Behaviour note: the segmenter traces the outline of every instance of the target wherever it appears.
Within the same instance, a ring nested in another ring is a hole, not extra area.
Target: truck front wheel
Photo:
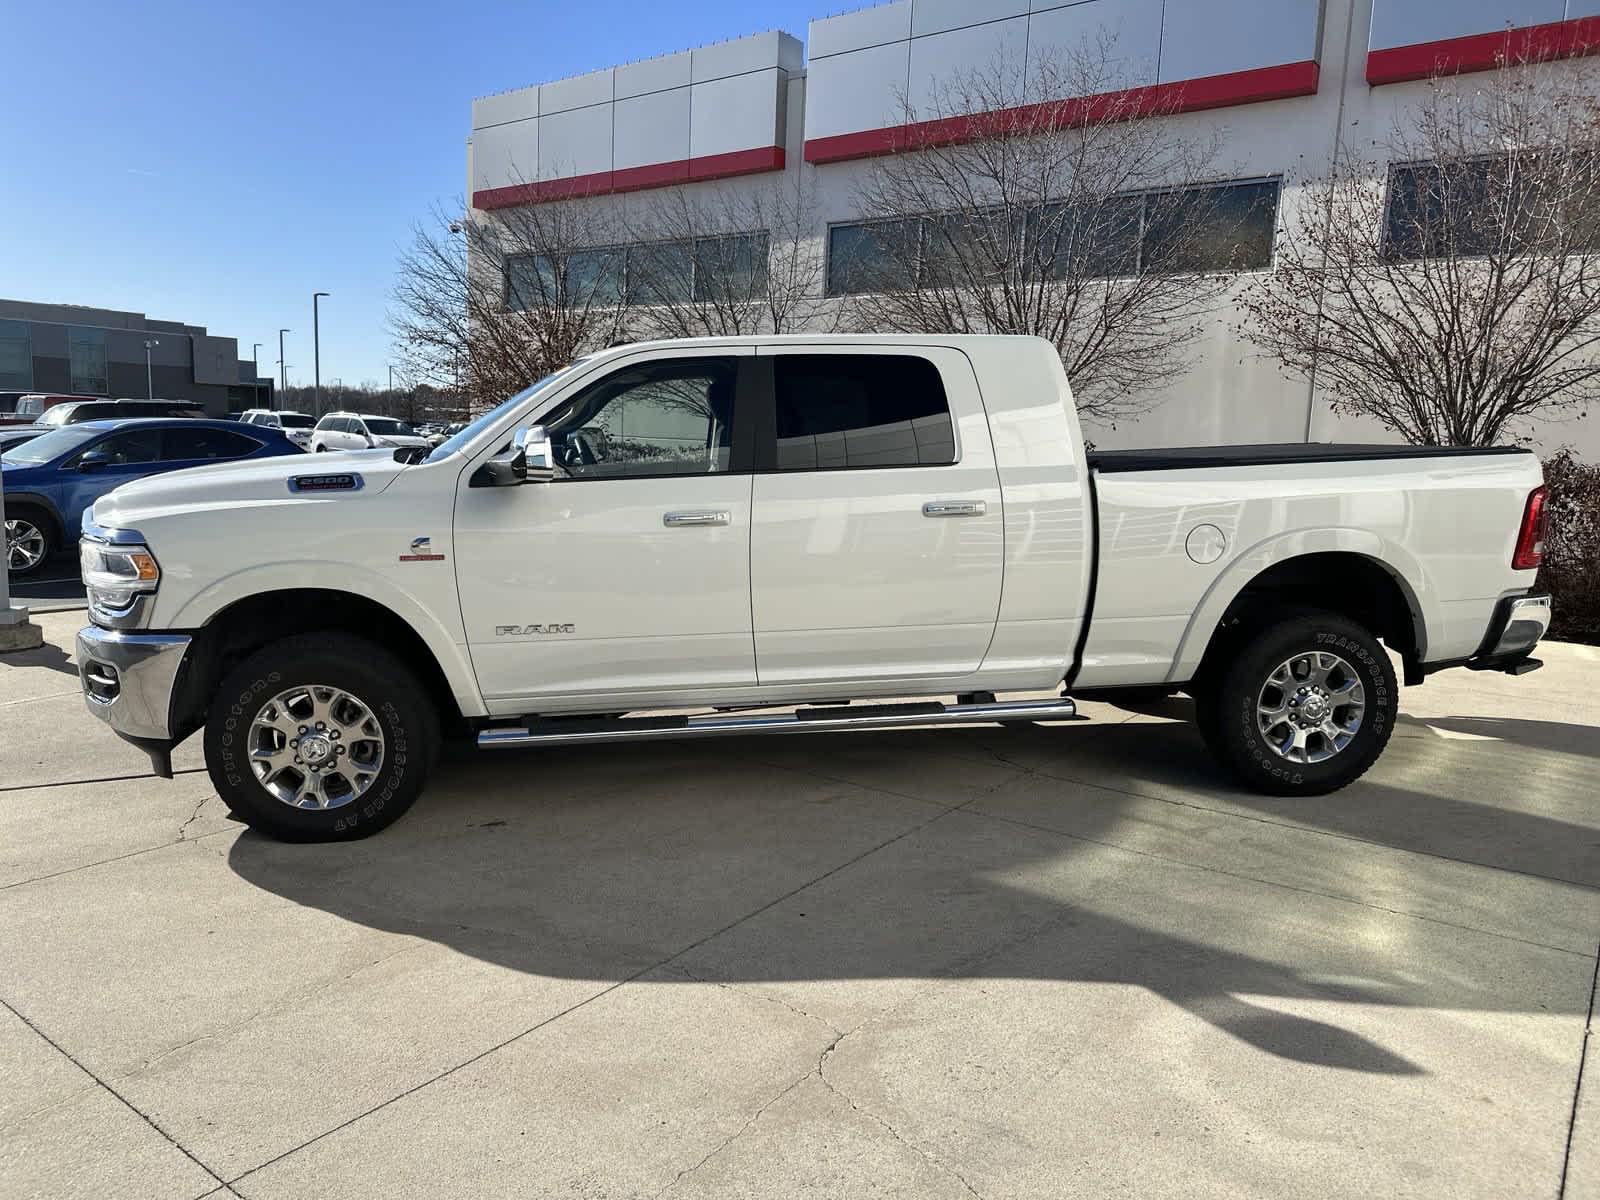
[[[341,633],[295,635],[268,645],[239,664],[225,677],[211,706],[204,734],[206,764],[213,784],[232,812],[256,830],[283,841],[319,843],[368,837],[397,820],[417,800],[439,744],[438,716],[419,680],[398,658],[369,641]]]
[[[1197,698],[1198,725],[1212,752],[1252,789],[1270,794],[1310,796],[1333,792],[1360,777],[1383,752],[1397,716],[1398,691],[1392,663],[1379,642],[1364,627],[1334,613],[1302,611],[1270,622],[1253,635],[1235,643],[1231,662],[1216,673]]]

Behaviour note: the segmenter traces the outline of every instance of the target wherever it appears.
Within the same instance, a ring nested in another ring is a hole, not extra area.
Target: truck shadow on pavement
[[[1316,803],[1250,795],[1220,776],[1189,727],[1145,720],[1120,725],[1046,726],[607,747],[462,758],[442,767],[414,812],[377,838],[341,846],[285,846],[246,832],[230,848],[230,866],[253,886],[367,926],[426,939],[520,972],[579,979],[705,980],[777,990],[823,981],[1030,979],[1143,987],[1253,1047],[1281,1058],[1362,1072],[1417,1075],[1431,1068],[1388,1051],[1369,1030],[1396,1007],[1483,1012],[1580,1012],[1587,1006],[1588,967],[1572,971],[1573,947],[1480,929],[1485,880],[1520,872],[1512,904],[1567,907],[1580,927],[1595,928],[1596,829],[1536,810],[1577,781],[1573,764],[1544,762],[1539,778],[1526,777],[1527,755],[1488,741],[1445,741],[1407,721],[1373,778]],[[1357,886],[1300,879],[1300,853],[1314,859],[1316,879],[1381,881],[1386,896],[1368,903]],[[1526,803],[1494,794],[1510,778],[1534,793]],[[1429,789],[1468,784],[1483,795],[1470,801]],[[1269,839],[1289,835],[1315,844],[1311,853]],[[1349,1015],[1350,1027],[1325,1020],[1331,1002]],[[1404,902],[1416,870],[1418,898]]]

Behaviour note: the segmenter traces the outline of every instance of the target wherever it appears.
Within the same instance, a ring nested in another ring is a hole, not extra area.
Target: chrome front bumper
[[[76,658],[87,709],[125,738],[148,742],[171,741],[171,701],[178,672],[191,643],[190,636],[177,634],[124,632],[89,626],[80,630],[76,638]]]

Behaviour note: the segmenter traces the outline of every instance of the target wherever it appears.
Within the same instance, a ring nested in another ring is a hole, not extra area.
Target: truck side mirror
[[[524,482],[550,483],[555,477],[552,442],[547,429],[540,424],[517,430],[512,442],[513,448],[524,455]]]
[[[474,485],[479,485],[479,476],[482,481],[481,485],[496,487],[516,486],[526,482],[527,466],[525,453],[520,449],[513,449],[486,461],[473,481]]]

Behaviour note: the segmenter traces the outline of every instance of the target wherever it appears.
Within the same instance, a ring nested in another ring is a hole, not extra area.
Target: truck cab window
[[[931,361],[914,355],[780,354],[775,359],[776,425],[776,468],[781,471],[939,465],[957,462],[952,416],[939,371]]]
[[[569,405],[547,420],[557,465],[566,476],[575,479],[707,474],[728,470],[738,361],[730,357],[662,360],[621,369],[580,393]]]

